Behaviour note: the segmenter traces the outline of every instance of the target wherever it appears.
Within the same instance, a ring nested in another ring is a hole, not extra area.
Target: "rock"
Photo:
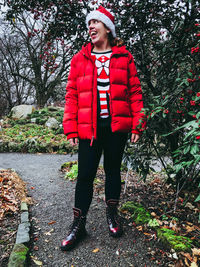
[[[15,245],[10,256],[9,260],[8,267],[22,267],[26,266],[27,256],[29,249],[23,244],[15,244]]]
[[[21,211],[28,211],[28,206],[26,202],[21,202]]]
[[[24,223],[29,222],[29,215],[27,211],[23,212],[21,214],[21,223]]]
[[[29,230],[30,232],[30,223],[28,222],[24,222],[26,223],[21,223],[18,228],[16,240],[16,244],[20,244],[27,243],[30,241]]]
[[[45,126],[49,128],[50,129],[58,129],[59,128],[59,124],[57,120],[54,118],[49,118],[45,124]]]
[[[31,118],[31,123],[36,123],[36,118]]]
[[[11,116],[12,118],[21,119],[26,119],[28,115],[32,113],[35,109],[34,106],[30,105],[20,105],[13,107],[11,110]]]

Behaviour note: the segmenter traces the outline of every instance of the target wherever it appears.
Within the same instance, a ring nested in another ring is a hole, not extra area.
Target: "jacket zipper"
[[[110,124],[111,128],[111,132],[112,130],[112,104],[111,89],[111,81],[110,84],[110,97],[109,101],[110,111],[110,116],[111,122],[110,120],[111,126]],[[111,72],[110,69],[111,63],[111,59],[113,56],[113,54],[111,54],[109,68],[109,79],[110,81],[110,76]]]
[[[93,122],[94,124],[93,115],[93,111],[92,113],[92,127],[93,133],[90,143],[90,148],[93,144],[94,138],[94,127]],[[94,80],[93,78],[92,92],[92,110],[93,108],[93,100],[94,96],[93,91],[94,84]],[[94,74],[94,68],[93,70],[93,76]]]
[[[90,146],[94,145],[93,144],[94,139],[94,135],[93,135],[90,142]]]
[[[94,145],[93,144],[94,138],[94,133],[95,135],[94,130],[94,124],[93,113],[95,112],[92,112],[92,126],[93,134],[91,139],[90,146]],[[92,107],[93,109],[94,94],[94,86],[95,80],[93,77],[92,92]],[[90,57],[90,59],[93,65],[93,76],[94,78],[95,70],[95,65],[91,59]]]

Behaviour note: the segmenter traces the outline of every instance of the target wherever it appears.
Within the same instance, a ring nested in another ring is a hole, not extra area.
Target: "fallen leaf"
[[[13,212],[14,212],[18,210],[18,207],[16,207],[11,204],[5,204],[5,208],[8,212],[9,210]]]
[[[152,236],[151,235],[150,233],[145,233],[145,231],[143,234],[148,236]]]
[[[51,234],[54,230],[53,227],[50,231],[43,233],[46,235],[50,236]]]
[[[93,253],[97,253],[99,250],[99,248],[97,248],[92,251]]]
[[[35,264],[39,266],[43,266],[43,263],[36,258],[32,256],[31,257],[32,259]]]
[[[190,227],[190,226],[187,225],[185,228],[187,232],[190,232],[195,231],[196,227],[194,225]]]
[[[135,227],[139,230],[137,231],[142,231],[144,229],[142,228],[144,227],[140,226]]]
[[[197,255],[200,256],[200,249],[194,248],[192,250],[193,255]]]
[[[191,267],[198,267],[197,263],[193,262],[192,262],[190,266]]]
[[[163,222],[162,221],[157,219],[157,222],[160,224],[158,225],[163,225]]]
[[[190,264],[188,262],[187,258],[184,258],[184,263],[185,261],[186,266],[190,266]]]
[[[37,260],[33,260],[36,265],[40,266],[44,265],[43,264],[41,261]]]
[[[154,185],[162,183],[160,182],[162,181],[158,178],[155,178],[150,184],[150,185]]]
[[[181,254],[189,260],[190,260],[191,263],[193,260],[190,254],[188,253],[186,253],[182,252]]]
[[[171,221],[169,225],[169,226],[173,231],[178,232],[180,231],[180,227],[178,227],[177,223],[175,221]]]
[[[192,204],[188,202],[185,206],[186,207],[192,210],[195,208]]]
[[[12,170],[5,170],[1,169],[0,172],[0,189],[1,187],[0,194],[0,219],[1,219],[8,213],[14,213],[19,210],[20,203],[22,199],[27,198],[26,195],[27,193],[25,184],[17,174]]]
[[[50,225],[57,223],[56,222],[56,221],[52,221],[47,224]]]

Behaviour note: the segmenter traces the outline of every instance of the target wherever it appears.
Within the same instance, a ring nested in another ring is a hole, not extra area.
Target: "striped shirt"
[[[91,52],[92,56],[95,56],[95,62],[97,69],[97,88],[99,96],[100,106],[100,118],[108,118],[110,114],[109,113],[109,104],[110,88],[109,71],[110,57],[112,53],[112,51],[106,51],[108,52],[103,52],[99,53],[95,52]]]

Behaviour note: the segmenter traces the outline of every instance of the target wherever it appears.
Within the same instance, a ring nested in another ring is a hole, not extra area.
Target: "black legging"
[[[104,154],[104,168],[106,177],[105,184],[105,192],[106,202],[110,199],[119,199],[121,190],[121,180],[120,173],[121,163],[125,145],[127,140],[127,133],[112,133],[110,127],[99,127],[97,134],[97,140],[94,140],[93,144],[94,145],[90,146],[90,140],[79,140],[78,163],[78,176],[75,193],[75,207],[81,209],[83,215],[86,215],[92,200],[93,194],[93,182],[96,175],[97,170],[101,156],[103,150]]]

